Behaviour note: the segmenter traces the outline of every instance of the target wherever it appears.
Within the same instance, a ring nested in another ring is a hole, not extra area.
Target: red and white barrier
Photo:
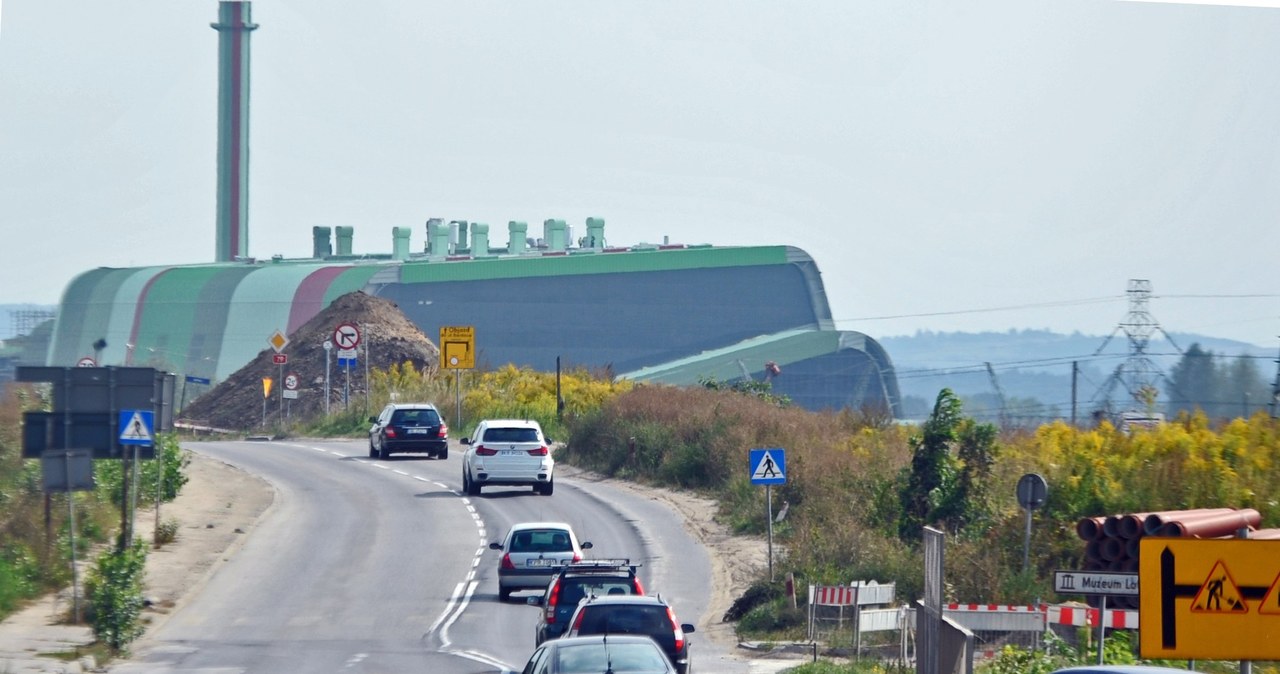
[[[1046,605],[1010,605],[988,604],[965,604],[951,603],[944,608],[949,611],[999,612],[1038,613],[1042,613],[1046,610]]]
[[[855,588],[848,586],[811,586],[812,600],[812,605],[831,606],[853,606],[856,601],[856,593]]]
[[[1020,614],[1034,613],[1043,615],[1046,624],[1098,627],[1100,609],[1096,608],[1059,605],[1009,605],[987,604],[966,604],[952,603],[945,606],[946,611],[953,612]],[[1139,629],[1139,614],[1138,610],[1108,609],[1106,613],[1106,627],[1118,629]]]
[[[1087,607],[1055,606],[1048,606],[1047,622],[1053,624],[1098,627],[1100,609]],[[1139,629],[1139,611],[1133,610],[1115,610],[1107,609],[1106,614],[1106,622],[1105,627],[1120,629]]]

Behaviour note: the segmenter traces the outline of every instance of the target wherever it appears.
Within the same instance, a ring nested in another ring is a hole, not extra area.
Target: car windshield
[[[527,530],[518,532],[513,536],[509,552],[532,552],[536,553],[549,552],[572,552],[573,548],[568,534],[565,530],[551,529],[542,530]]]
[[[592,579],[585,579],[567,580],[561,592],[561,599],[562,605],[573,606],[586,596],[625,595],[633,594],[633,588],[629,581],[622,579]]]
[[[616,643],[614,644],[585,644],[562,647],[556,650],[557,671],[568,673],[588,673],[599,674],[609,668],[616,673],[667,672],[667,666],[661,653],[652,645],[645,643]]]
[[[507,428],[495,427],[486,429],[483,438],[483,442],[494,443],[538,442],[539,438],[536,430],[532,428]]]
[[[396,425],[438,425],[440,417],[435,410],[427,409],[402,409],[394,411],[390,423]]]

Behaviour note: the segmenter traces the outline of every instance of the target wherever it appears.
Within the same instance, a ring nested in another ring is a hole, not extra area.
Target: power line
[[[1069,306],[1074,306],[1107,302],[1113,302],[1123,298],[1123,296],[1108,296],[1106,297],[1084,298],[1079,299],[1005,306],[977,308],[895,315],[873,316],[837,320],[836,323],[845,323],[862,321],[889,320],[907,318],[916,318],[983,313]]]

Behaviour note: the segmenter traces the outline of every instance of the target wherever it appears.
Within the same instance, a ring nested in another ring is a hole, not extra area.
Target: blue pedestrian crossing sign
[[[121,445],[153,445],[153,428],[154,412],[150,410],[121,410],[119,416],[119,426],[120,432],[118,438]]]
[[[750,478],[752,483],[768,485],[777,484],[785,484],[786,480],[785,457],[785,450],[782,448],[750,449]]]

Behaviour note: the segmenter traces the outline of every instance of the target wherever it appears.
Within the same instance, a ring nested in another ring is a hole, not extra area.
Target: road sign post
[[[785,484],[786,480],[785,457],[785,449],[781,448],[750,449],[749,465],[750,469],[750,479],[753,484],[762,484],[766,486],[766,499],[768,538],[768,560],[770,580],[774,580],[773,550],[773,521],[771,488],[772,484]]]
[[[1029,567],[1029,551],[1032,523],[1032,512],[1046,503],[1048,487],[1044,477],[1034,473],[1028,473],[1020,478],[1016,490],[1016,495],[1020,506],[1026,510],[1026,519],[1024,541],[1024,550],[1023,571],[1025,574]]]
[[[460,428],[463,424],[462,417],[461,370],[475,368],[475,333],[474,326],[441,326],[440,331],[439,343],[440,353],[440,367],[444,369],[452,369],[455,373],[456,425]]]
[[[351,322],[342,322],[333,331],[333,343],[339,350],[338,354],[339,364],[345,366],[346,377],[344,387],[344,409],[349,409],[350,381],[350,369],[356,357],[356,348],[359,344],[361,339],[361,333],[357,325]]]
[[[331,387],[330,383],[331,355],[333,347],[331,340],[326,339],[323,344],[325,362],[324,403],[326,417],[330,412]]]

